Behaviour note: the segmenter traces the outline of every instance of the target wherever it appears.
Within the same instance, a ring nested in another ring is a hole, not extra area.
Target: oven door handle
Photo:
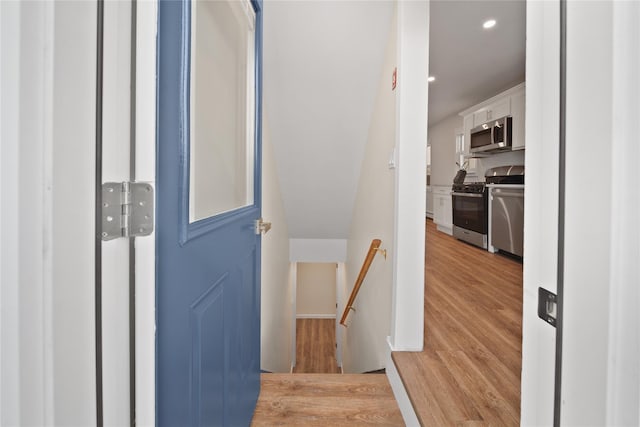
[[[473,193],[468,193],[452,192],[451,194],[454,196],[466,197],[477,198],[483,198],[484,196],[483,194]]]
[[[524,193],[522,192],[517,192],[519,193],[513,192],[493,192],[492,195],[493,198],[509,198],[507,197],[516,198],[524,198]]]

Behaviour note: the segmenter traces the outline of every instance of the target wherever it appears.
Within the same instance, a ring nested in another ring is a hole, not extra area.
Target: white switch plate
[[[389,169],[395,169],[396,167],[396,147],[394,147],[389,157],[388,166]]]

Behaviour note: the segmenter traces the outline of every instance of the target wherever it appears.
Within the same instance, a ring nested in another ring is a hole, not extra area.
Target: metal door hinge
[[[557,313],[557,295],[543,288],[539,287],[538,292],[538,316],[554,327],[556,327]]]
[[[154,228],[154,194],[153,187],[147,183],[121,182],[123,183],[108,182],[102,184],[102,222],[101,239],[106,241],[122,237],[145,236],[151,234]]]
[[[264,221],[263,218],[259,218],[259,219],[255,221],[255,233],[259,235],[260,234],[265,234],[270,230],[272,226],[271,222]]]

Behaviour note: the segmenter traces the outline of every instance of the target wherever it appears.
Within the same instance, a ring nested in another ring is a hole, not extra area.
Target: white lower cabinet
[[[426,217],[433,218],[434,213],[433,204],[434,206],[433,199],[433,191],[431,187],[427,187],[426,194]]]
[[[452,208],[451,187],[447,186],[433,186],[433,218],[438,230],[446,233],[450,235],[452,234]]]

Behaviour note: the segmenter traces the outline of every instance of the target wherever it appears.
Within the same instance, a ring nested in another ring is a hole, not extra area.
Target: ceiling
[[[381,72],[394,6],[394,1],[264,0],[264,110],[273,146],[290,238],[345,239],[348,235],[363,155]],[[524,80],[525,0],[489,1],[431,1],[430,70],[437,79],[429,88],[429,124],[435,123]],[[490,16],[499,22],[491,31],[482,30],[482,23]]]
[[[450,115],[459,112],[523,81],[525,77],[525,49],[526,5],[524,0],[504,0],[500,1],[469,0],[465,1],[431,1],[430,16],[430,74],[437,79],[429,85],[429,127]],[[488,30],[483,29],[482,23],[491,18],[497,21],[496,26]]]
[[[264,9],[264,107],[275,156],[290,238],[347,238],[349,230],[363,155],[375,99],[381,75],[383,58],[393,13],[393,1],[284,1],[266,0]]]

